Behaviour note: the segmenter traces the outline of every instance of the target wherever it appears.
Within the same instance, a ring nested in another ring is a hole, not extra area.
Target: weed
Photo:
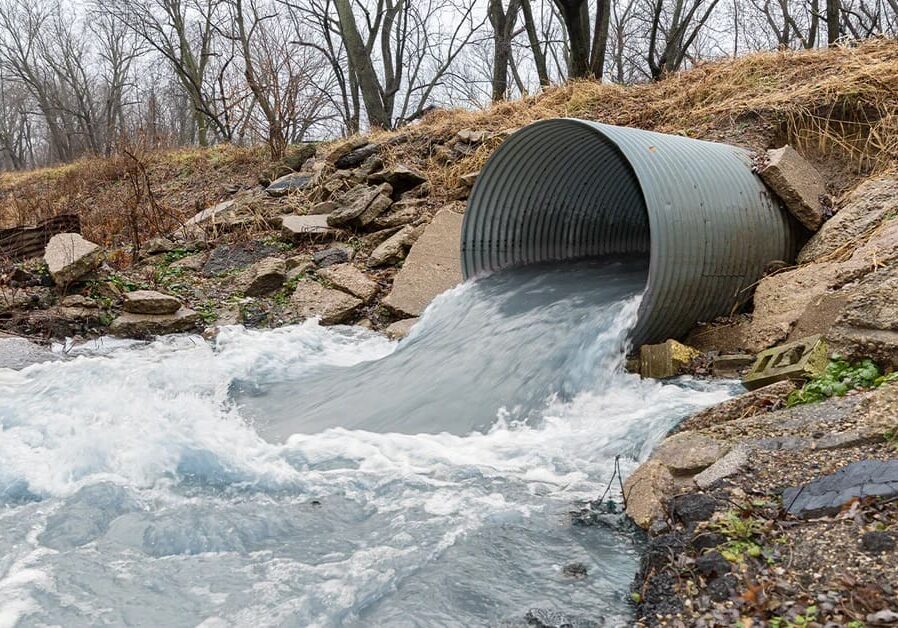
[[[888,382],[898,381],[898,371],[884,375],[872,360],[866,359],[854,364],[850,363],[841,356],[834,355],[830,361],[824,373],[810,380],[800,389],[792,392],[786,401],[789,407],[821,401],[828,398],[843,396],[852,390],[858,390],[874,388]]]
[[[204,322],[204,323],[208,325],[214,322],[217,318],[217,314],[215,308],[215,302],[208,300],[197,307],[197,311]]]

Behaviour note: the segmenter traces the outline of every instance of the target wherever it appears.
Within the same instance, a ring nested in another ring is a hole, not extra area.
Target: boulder
[[[293,173],[280,177],[267,186],[265,192],[272,197],[282,197],[288,194],[303,191],[313,186],[317,177],[311,173],[299,172],[301,173]]]
[[[367,263],[369,267],[376,267],[396,263],[404,259],[409,249],[414,243],[418,237],[419,231],[414,227],[410,225],[401,229],[376,247],[369,257]]]
[[[652,345],[641,345],[640,350],[640,372],[643,377],[661,379],[674,377],[682,373],[683,369],[689,365],[692,361],[700,356],[701,352],[671,339],[663,343]]]
[[[674,480],[669,470],[662,464],[654,460],[649,460],[636,469],[624,482],[623,493],[626,505],[626,513],[637,525],[644,529],[648,529],[652,522],[665,516],[665,502],[672,494],[674,487]]]
[[[318,271],[317,275],[326,282],[347,293],[357,297],[366,303],[370,302],[380,290],[379,285],[350,263],[344,263],[329,266]]]
[[[294,242],[321,241],[333,240],[339,235],[340,231],[328,225],[328,215],[310,215],[306,216],[288,215],[282,217],[281,226],[282,235],[287,239]]]
[[[418,239],[414,243],[405,262],[394,280],[393,289],[383,303],[393,310],[411,317],[420,316],[433,298],[463,281],[458,250],[463,216],[449,209],[444,208],[437,213]],[[403,231],[414,228],[406,226]],[[377,249],[387,245],[388,241]],[[400,233],[392,238],[398,238]]]
[[[125,312],[113,320],[109,328],[110,334],[117,336],[141,339],[159,335],[188,332],[196,330],[202,319],[198,313],[185,307],[182,307],[173,314],[162,314],[158,315],[129,313]]]
[[[689,432],[683,432],[669,437],[662,442],[655,450],[652,455],[652,460],[659,462],[669,469],[673,475],[693,475],[700,472],[709,467],[723,457],[729,451],[727,446],[708,436],[701,434]]]
[[[282,161],[285,166],[295,171],[301,171],[306,162],[316,156],[316,145],[313,143],[303,143],[292,145],[287,148],[286,153]]]
[[[787,145],[779,149],[767,151],[767,163],[759,172],[760,176],[782,201],[790,212],[807,228],[812,231],[817,231],[823,223],[825,218],[822,199],[826,194],[825,183],[822,175],[795,150]]]
[[[798,262],[802,264],[817,260],[854,243],[880,225],[887,217],[898,214],[898,178],[880,178],[865,181],[850,193],[835,216],[826,222],[804,247],[798,257]]]
[[[322,325],[331,325],[347,322],[362,304],[361,300],[339,290],[327,288],[316,282],[307,280],[299,282],[291,300],[295,311],[301,318],[318,318]]]
[[[231,244],[223,244],[212,250],[202,267],[203,274],[207,276],[218,276],[236,270],[245,268],[261,260],[276,254],[279,250],[276,244],[253,240]]]
[[[342,142],[340,142],[331,147],[330,152],[326,155],[325,160],[327,163],[334,164],[349,153],[365,146],[369,143],[367,139],[359,137],[354,137]]]
[[[181,303],[176,297],[151,290],[139,290],[124,294],[123,311],[135,314],[145,314],[158,315],[173,314],[181,308]]]
[[[286,263],[283,259],[276,257],[267,257],[254,264],[249,271],[249,279],[248,284],[243,293],[249,297],[257,297],[267,295],[281,288],[285,282],[287,270]]]
[[[76,282],[99,267],[103,259],[103,251],[101,247],[83,238],[80,234],[72,233],[54,235],[47,244],[44,254],[44,260],[47,265],[49,273],[56,285],[63,286]]]
[[[831,330],[828,335],[833,351],[852,360],[871,358],[884,367],[898,368],[898,264],[870,274],[855,287]]]
[[[368,182],[374,184],[389,183],[396,194],[401,194],[417,187],[428,181],[426,177],[418,171],[405,165],[399,164],[388,169],[368,176]]]
[[[418,317],[414,317],[394,322],[386,328],[385,333],[391,340],[400,340],[405,338],[410,332],[413,326],[420,320]]]

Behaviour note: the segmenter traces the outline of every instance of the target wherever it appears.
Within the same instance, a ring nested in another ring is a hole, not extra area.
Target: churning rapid
[[[0,625],[305,626],[462,626],[520,624],[530,608],[551,609],[613,625],[628,625],[627,591],[639,557],[625,526],[573,527],[566,513],[603,492],[619,454],[625,474],[681,416],[729,396],[727,386],[686,380],[666,385],[624,373],[622,345],[635,320],[646,269],[633,262],[520,269],[469,282],[437,299],[406,341],[397,344],[358,327],[323,328],[314,322],[265,332],[226,327],[212,344],[194,336],[164,338],[150,344],[105,340],[65,348],[68,359],[15,372],[0,370]],[[565,576],[569,563],[586,565],[586,577]]]

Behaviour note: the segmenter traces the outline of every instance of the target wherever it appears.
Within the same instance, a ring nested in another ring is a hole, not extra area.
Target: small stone
[[[336,246],[317,252],[312,255],[312,262],[320,268],[325,268],[337,264],[341,264],[349,262],[353,258],[354,251],[351,246],[341,245]]]
[[[692,539],[691,544],[696,551],[700,552],[706,549],[713,549],[726,542],[727,538],[722,534],[715,532],[709,532],[705,531],[698,534]]]
[[[162,315],[173,314],[181,308],[181,304],[179,300],[173,296],[150,290],[139,290],[131,292],[125,294],[123,306],[124,311],[135,314],[141,314]]]
[[[683,432],[669,437],[658,446],[653,454],[652,459],[666,466],[674,475],[693,475],[709,467],[729,452],[727,447],[709,436],[697,433]]]
[[[97,302],[81,294],[73,294],[65,297],[60,301],[60,305],[67,308],[80,308],[93,309],[98,308]]]
[[[45,249],[44,258],[50,275],[57,286],[63,286],[76,282],[99,267],[103,259],[103,251],[101,247],[83,238],[79,233],[65,233],[52,236]]]
[[[674,497],[671,501],[671,511],[673,515],[685,524],[695,523],[709,520],[713,515],[717,508],[717,502],[712,496],[701,493],[691,493]]]
[[[696,569],[707,578],[720,576],[731,572],[731,564],[719,551],[711,551],[703,554],[696,559],[695,564]]]
[[[863,534],[861,542],[864,551],[871,553],[880,553],[893,550],[896,545],[895,538],[889,533],[881,531],[870,531]]]
[[[588,573],[588,569],[586,565],[580,562],[573,563],[569,563],[563,567],[562,572],[564,575],[571,578],[580,579],[587,577]]]
[[[189,219],[184,224],[184,231],[188,233],[192,232],[191,227],[199,226],[211,222],[218,222],[226,220],[236,211],[237,207],[236,200],[231,199],[222,202],[199,212]]]
[[[362,299],[366,303],[371,301],[379,291],[379,285],[350,263],[332,265],[317,272],[318,276],[342,291]]]
[[[150,240],[141,247],[141,253],[145,256],[151,256],[171,252],[177,247],[169,238],[159,237]]]
[[[312,257],[308,255],[298,255],[296,256],[292,256],[285,259],[285,266],[288,272],[305,265],[312,264]]]
[[[206,255],[202,253],[198,253],[181,259],[172,263],[169,267],[174,268],[179,268],[194,271],[200,271],[205,264]]]
[[[412,328],[419,320],[419,318],[415,317],[394,322],[386,328],[385,333],[391,340],[400,340],[405,338],[410,332]]]
[[[746,467],[749,461],[750,447],[742,445],[737,445],[724,456],[696,475],[693,480],[698,487],[702,489],[707,489],[724,479],[733,476]]]
[[[361,300],[338,290],[327,288],[316,282],[307,280],[299,282],[291,300],[297,314],[303,318],[319,318],[321,325],[332,325],[347,322],[359,307],[363,304]]]
[[[283,259],[275,257],[268,257],[257,262],[249,271],[250,276],[249,283],[244,291],[245,295],[251,297],[257,297],[266,295],[276,291],[282,287],[286,279],[286,263]]]
[[[736,591],[737,581],[736,577],[732,574],[726,574],[716,578],[709,583],[707,588],[708,594],[713,601],[718,602],[723,602],[729,599]]]
[[[867,615],[866,619],[869,624],[876,625],[888,625],[898,623],[898,612],[893,611],[890,609],[884,609]]]
[[[312,206],[307,213],[310,215],[324,215],[329,214],[336,210],[339,207],[337,203],[333,201],[322,201]]]
[[[488,136],[488,132],[483,130],[463,129],[456,134],[456,139],[459,141],[470,144],[478,144],[483,142]]]
[[[471,172],[461,176],[459,180],[462,186],[469,189],[473,188],[480,174],[480,170],[475,172]]]

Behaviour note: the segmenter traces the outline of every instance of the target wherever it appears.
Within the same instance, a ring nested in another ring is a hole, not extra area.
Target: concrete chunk
[[[137,314],[173,314],[179,310],[181,306],[180,301],[175,297],[151,290],[137,290],[124,295],[123,309],[127,312]]]
[[[640,372],[643,377],[661,379],[677,376],[685,366],[702,354],[697,350],[670,339],[663,343],[652,345],[644,345],[640,347]]]
[[[330,266],[317,271],[317,275],[335,287],[345,292],[361,299],[366,303],[371,301],[379,291],[379,285],[350,263],[344,263]]]
[[[292,301],[297,314],[303,318],[312,318],[317,317],[322,325],[332,325],[347,322],[362,303],[360,299],[338,290],[327,288],[314,281],[300,281],[293,295]]]
[[[63,286],[77,281],[98,267],[102,263],[103,253],[101,247],[87,240],[77,233],[66,233],[53,236],[47,244],[44,255],[44,259],[55,285]]]
[[[282,234],[287,238],[296,242],[305,241],[321,241],[332,240],[337,237],[339,231],[329,226],[327,220],[328,215],[313,215],[305,216],[290,215],[282,217]]]
[[[778,149],[767,151],[768,163],[760,171],[760,176],[782,201],[790,212],[806,227],[812,231],[817,231],[823,223],[825,218],[821,199],[826,193],[824,180],[820,173],[796,151],[788,145]]]
[[[828,345],[820,336],[813,336],[798,341],[785,344],[759,353],[754,364],[743,380],[743,384],[751,391],[783,380],[806,380],[824,372],[828,363]]]
[[[195,330],[201,321],[201,316],[196,312],[185,307],[181,307],[178,311],[172,314],[138,314],[125,312],[115,319],[110,326],[109,330],[112,335],[139,339],[158,335],[187,332]]]
[[[395,278],[392,291],[384,301],[385,305],[396,311],[409,316],[420,316],[434,297],[463,281],[459,256],[459,245],[463,216],[448,209],[444,209],[439,211],[412,247],[401,269]]]

